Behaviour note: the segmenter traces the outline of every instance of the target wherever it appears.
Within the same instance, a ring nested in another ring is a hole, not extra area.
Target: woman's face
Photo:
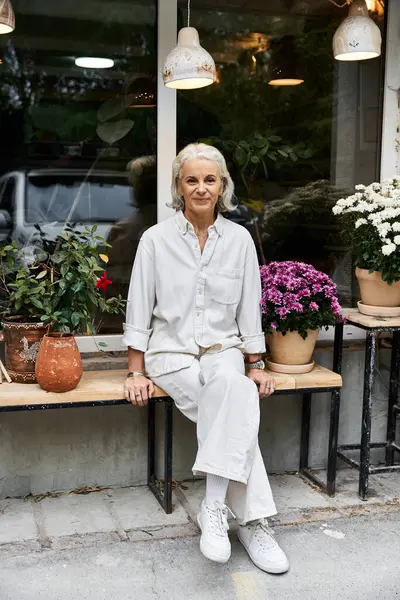
[[[179,193],[183,197],[185,205],[185,213],[191,213],[197,216],[204,216],[208,214],[214,214],[216,204],[223,190],[223,185],[218,164],[206,159],[193,159],[186,161],[182,167],[179,185]]]

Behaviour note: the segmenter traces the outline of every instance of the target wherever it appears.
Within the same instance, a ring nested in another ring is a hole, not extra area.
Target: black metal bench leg
[[[156,484],[155,466],[156,434],[156,417],[155,409],[157,400],[150,400],[148,406],[148,486],[167,514],[172,513],[172,441],[173,425],[172,414],[173,404],[171,398],[166,398],[162,400],[164,404],[164,489],[162,494]]]
[[[366,335],[365,365],[364,372],[364,379],[363,402],[361,432],[360,465],[359,492],[359,496],[361,500],[366,500],[368,493],[368,485],[370,461],[371,416],[372,410],[372,397],[374,376],[374,372],[376,345],[376,333],[368,331]]]
[[[311,403],[312,397],[311,393],[303,393],[302,410],[301,437],[300,458],[300,462],[299,467],[300,471],[307,469],[309,465],[309,444],[310,430],[311,408]]]
[[[148,404],[148,477],[147,479],[149,487],[154,494],[155,478],[155,402],[150,400]]]
[[[165,413],[164,414],[164,493],[163,504],[165,512],[168,514],[172,513],[172,445],[173,423],[173,406],[172,401],[170,398],[165,401],[164,406]]]
[[[327,477],[327,482],[326,491],[328,495],[333,496],[335,493],[336,482],[337,460],[338,436],[340,408],[340,390],[334,390],[331,395],[330,420],[329,443],[328,454]]]
[[[394,463],[394,449],[391,443],[395,442],[396,432],[396,418],[397,414],[394,408],[397,401],[399,388],[400,366],[400,331],[394,331],[393,334],[392,344],[391,363],[390,378],[388,407],[387,430],[387,441],[388,445],[386,451],[386,465],[391,467]]]

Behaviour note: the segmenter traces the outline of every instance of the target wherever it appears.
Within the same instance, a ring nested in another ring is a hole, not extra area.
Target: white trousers
[[[231,348],[219,353],[205,353],[195,359],[190,367],[174,372],[152,378],[154,383],[166,391],[174,401],[177,407],[184,415],[197,424],[198,451],[193,469],[194,474],[214,474],[231,480],[228,489],[228,503],[240,524],[276,514],[276,509],[267,475],[258,443],[258,437],[260,414],[258,388],[245,374],[243,353],[237,348]]]

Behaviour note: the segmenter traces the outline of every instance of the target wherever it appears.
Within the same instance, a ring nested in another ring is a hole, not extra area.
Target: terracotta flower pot
[[[383,281],[380,272],[374,272],[370,273],[365,269],[361,269],[357,267],[356,270],[356,275],[359,285],[362,305],[369,307],[400,307],[400,281],[395,282],[391,285],[390,285]],[[376,310],[376,315],[378,316],[380,310]],[[362,306],[358,308],[363,312]],[[370,314],[368,311],[366,314]]]
[[[36,383],[35,368],[35,364],[41,343],[43,337],[46,331],[46,326],[41,322],[23,322],[17,317],[11,317],[3,322],[3,329],[5,345],[5,351],[6,367],[12,380],[18,383]]]
[[[297,332],[287,332],[285,336],[280,332],[275,332],[266,336],[268,345],[270,352],[270,360],[266,361],[269,369],[285,373],[298,373],[311,371],[313,367],[312,357],[319,330],[308,330],[305,341]]]
[[[81,357],[77,345],[73,336],[64,334],[55,333],[44,336],[36,362],[36,379],[41,388],[49,392],[66,392],[74,389],[78,384],[82,375],[82,366]]]

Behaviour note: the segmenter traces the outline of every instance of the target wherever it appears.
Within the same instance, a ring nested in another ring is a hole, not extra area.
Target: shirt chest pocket
[[[233,304],[238,304],[241,297],[243,277],[243,269],[220,269],[214,274],[209,276],[208,283],[209,281],[210,292],[212,300],[220,304],[224,304],[228,305]]]

